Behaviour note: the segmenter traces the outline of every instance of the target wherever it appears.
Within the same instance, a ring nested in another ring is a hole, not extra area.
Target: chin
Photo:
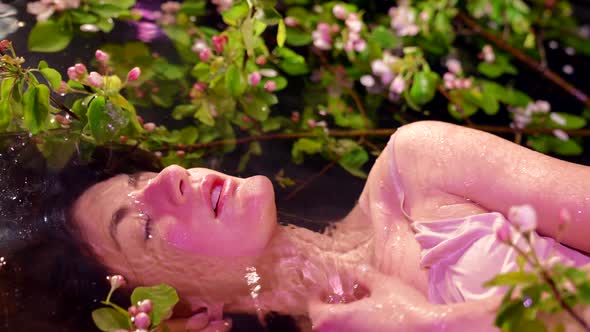
[[[277,226],[277,215],[275,201],[274,191],[272,183],[267,177],[261,176],[255,176],[247,179],[243,186],[245,191],[240,194],[244,194],[245,203],[243,206],[243,217],[239,219],[246,223],[244,232],[252,233],[250,237],[252,247],[251,251],[262,250],[267,246]]]

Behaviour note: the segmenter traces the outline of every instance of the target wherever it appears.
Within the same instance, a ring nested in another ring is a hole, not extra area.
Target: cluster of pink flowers
[[[396,30],[397,34],[400,36],[413,36],[417,34],[420,30],[416,22],[416,13],[414,9],[410,7],[406,1],[400,1],[398,7],[391,7],[388,12],[388,14],[391,18],[391,27]],[[422,19],[427,19],[426,15],[421,15]]]
[[[386,87],[388,91],[388,98],[393,101],[397,100],[406,88],[407,83],[403,76],[393,71],[392,66],[401,59],[384,51],[382,59],[373,60],[371,63],[372,75],[365,75],[361,77],[360,81],[362,85],[366,87],[369,92],[376,94],[381,93]]]
[[[523,129],[532,122],[532,118],[534,114],[541,113],[545,114],[550,112],[552,106],[546,101],[542,100],[538,100],[530,103],[524,108],[520,107],[513,108],[509,108],[509,110],[513,115],[513,122],[509,125],[513,128],[518,129]]]
[[[253,87],[257,86],[261,81],[263,77],[275,77],[279,74],[275,70],[271,69],[260,69],[259,71],[255,71],[248,75],[248,79],[247,80],[249,85]],[[267,80],[264,84],[264,88],[267,92],[271,93],[276,90],[276,82],[273,80]]]
[[[213,55],[213,51],[207,43],[201,39],[197,39],[192,47],[192,51],[198,54],[201,61],[204,62],[208,62]],[[211,40],[214,48],[217,53],[223,53],[224,48],[228,41],[228,35],[220,35],[218,36],[213,36]]]
[[[207,84],[204,82],[196,82],[192,87],[189,93],[189,96],[193,99],[199,98],[203,96],[204,96],[205,92],[207,88]]]
[[[330,24],[323,22],[318,22],[316,29],[312,33],[313,45],[317,48],[321,50],[328,50],[332,49],[332,42],[333,44],[332,34],[339,31],[339,26],[335,25],[331,26]]]
[[[56,12],[60,12],[69,9],[74,9],[80,7],[80,0],[42,0],[40,1],[31,2],[27,4],[27,11],[29,14],[36,15],[37,21],[46,21],[52,15]]]
[[[443,79],[445,87],[446,88],[450,90],[455,89],[470,89],[472,86],[472,79],[470,78],[459,78],[455,76],[456,75],[450,72],[448,72],[443,75]]]
[[[68,78],[73,81],[84,83],[97,88],[101,88],[104,83],[104,77],[99,72],[93,71],[89,73],[85,65],[81,63],[78,63],[68,68],[67,71]],[[96,60],[103,65],[107,65],[110,58],[109,54],[101,50],[97,50],[95,53]],[[136,81],[140,77],[141,73],[141,69],[138,67],[133,67],[128,73],[127,77],[127,81]],[[60,85],[60,90],[62,88]]]
[[[171,25],[175,24],[176,20],[175,14],[181,9],[181,5],[179,2],[173,1],[167,1],[162,4],[161,7],[162,14],[160,18],[160,23],[163,25]]]

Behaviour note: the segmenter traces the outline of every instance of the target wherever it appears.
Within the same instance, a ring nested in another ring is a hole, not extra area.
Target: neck
[[[249,268],[246,272],[246,278],[248,286],[248,293],[225,303],[225,310],[229,312],[237,312],[256,313],[260,316],[269,311],[293,315],[301,315],[306,314],[308,300],[313,297],[324,297],[345,292],[352,289],[354,281],[349,279],[349,271],[357,265],[367,262],[369,248],[371,241],[371,235],[365,231],[353,230],[335,230],[329,235],[323,234],[292,226],[280,226],[265,253],[254,266]]]

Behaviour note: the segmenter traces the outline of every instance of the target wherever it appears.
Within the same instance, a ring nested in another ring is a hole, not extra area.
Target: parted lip
[[[201,193],[205,201],[211,208],[211,212],[216,217],[220,215],[223,211],[223,207],[225,203],[229,197],[233,186],[233,182],[228,178],[224,178],[215,174],[209,174],[204,177],[201,187]],[[217,208],[215,210],[215,204],[212,199],[212,193],[214,189],[220,185],[221,189],[219,198],[217,204],[216,203]]]

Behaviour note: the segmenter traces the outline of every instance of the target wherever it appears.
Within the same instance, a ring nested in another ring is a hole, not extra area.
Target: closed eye
[[[152,223],[151,225],[152,220],[150,216],[143,212],[139,215],[143,218],[144,222],[144,228],[145,240],[151,239],[153,237],[152,234]]]

